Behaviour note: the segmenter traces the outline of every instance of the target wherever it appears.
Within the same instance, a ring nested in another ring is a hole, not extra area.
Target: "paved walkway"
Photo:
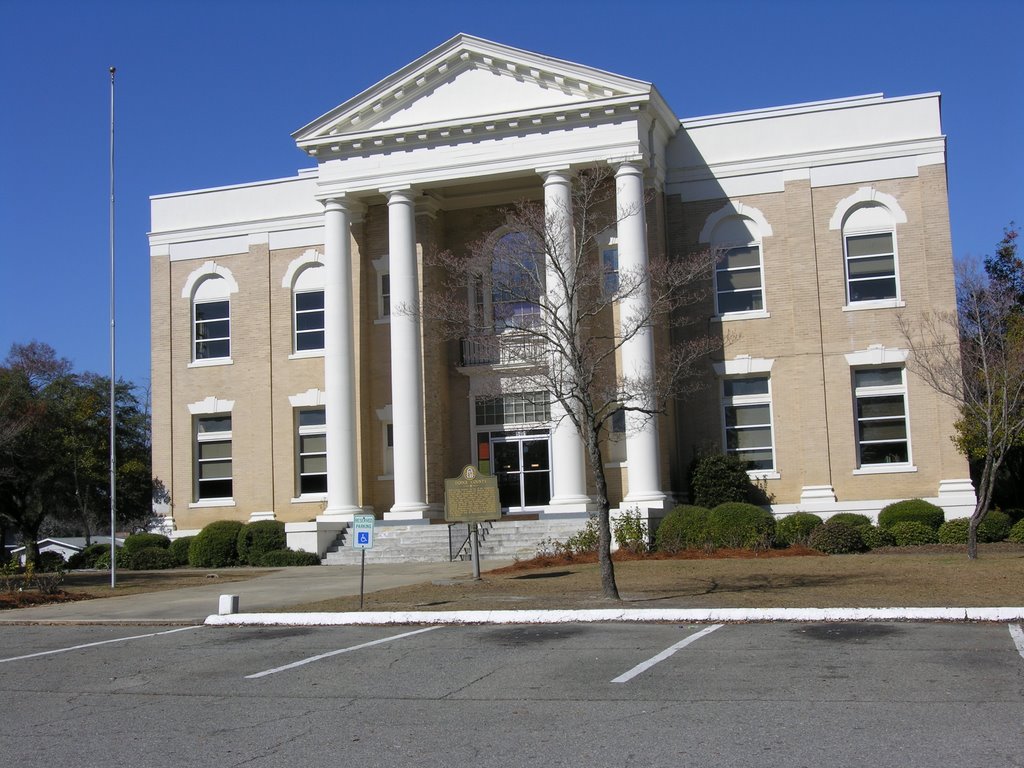
[[[276,611],[295,605],[342,596],[359,594],[360,566],[345,565],[282,569],[253,579],[223,583],[212,580],[208,585],[140,594],[120,596],[10,610],[0,612],[0,624],[33,622],[48,623],[124,623],[201,624],[209,615],[218,613],[219,596],[223,594],[239,595],[239,610],[246,613]],[[467,562],[367,564],[364,591],[370,592],[442,579],[472,578],[472,564]],[[507,561],[484,561],[484,569],[503,567]]]

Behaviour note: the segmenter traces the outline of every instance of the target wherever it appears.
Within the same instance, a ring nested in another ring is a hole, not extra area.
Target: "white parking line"
[[[196,628],[202,625],[184,627],[141,635],[118,638],[73,646],[69,647],[34,653],[15,657],[0,659],[0,663],[15,661],[68,652],[107,644],[147,638],[174,633]]]
[[[252,679],[259,678],[305,665],[322,659],[381,644],[441,628],[438,625],[425,628],[388,637],[354,646],[333,651],[304,659],[299,661],[246,676],[245,679]]]
[[[700,638],[724,626],[720,623],[708,627],[694,634],[689,636],[653,657],[645,661],[623,674],[610,681],[613,683],[625,683],[660,662],[670,657],[677,651],[685,647]]]
[[[1020,655],[1024,658],[1024,630],[1018,625],[1011,624],[1007,626]]]

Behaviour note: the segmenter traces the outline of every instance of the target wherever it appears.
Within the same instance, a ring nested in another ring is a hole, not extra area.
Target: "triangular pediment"
[[[651,84],[576,64],[524,51],[466,35],[458,35],[362,93],[297,131],[293,136],[301,147],[309,147],[322,142],[375,132],[387,133],[422,126],[453,125],[472,123],[507,114],[525,114],[577,107],[584,104],[651,94]]]

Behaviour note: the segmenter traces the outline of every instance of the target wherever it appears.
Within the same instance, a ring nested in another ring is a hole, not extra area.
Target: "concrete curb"
[[[302,613],[245,613],[208,616],[204,623],[209,626],[277,625],[296,626],[321,626],[423,624],[537,624],[605,622],[669,622],[692,623],[767,622],[907,621],[973,621],[1006,622],[1024,621],[1024,607],[890,607],[880,608],[671,609],[520,610]]]

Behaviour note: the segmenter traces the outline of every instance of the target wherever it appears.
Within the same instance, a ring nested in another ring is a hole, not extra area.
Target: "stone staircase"
[[[373,547],[366,551],[366,563],[447,562],[451,555],[460,560],[470,560],[471,546],[467,539],[468,529],[465,524],[431,524],[397,525],[383,524],[379,521],[374,530]],[[530,559],[545,547],[550,550],[550,541],[563,541],[578,531],[586,522],[585,516],[564,519],[526,520],[505,520],[480,524],[480,547],[481,559]],[[323,561],[327,565],[360,564],[362,550],[351,548],[350,543],[350,529],[345,528],[324,554]]]

